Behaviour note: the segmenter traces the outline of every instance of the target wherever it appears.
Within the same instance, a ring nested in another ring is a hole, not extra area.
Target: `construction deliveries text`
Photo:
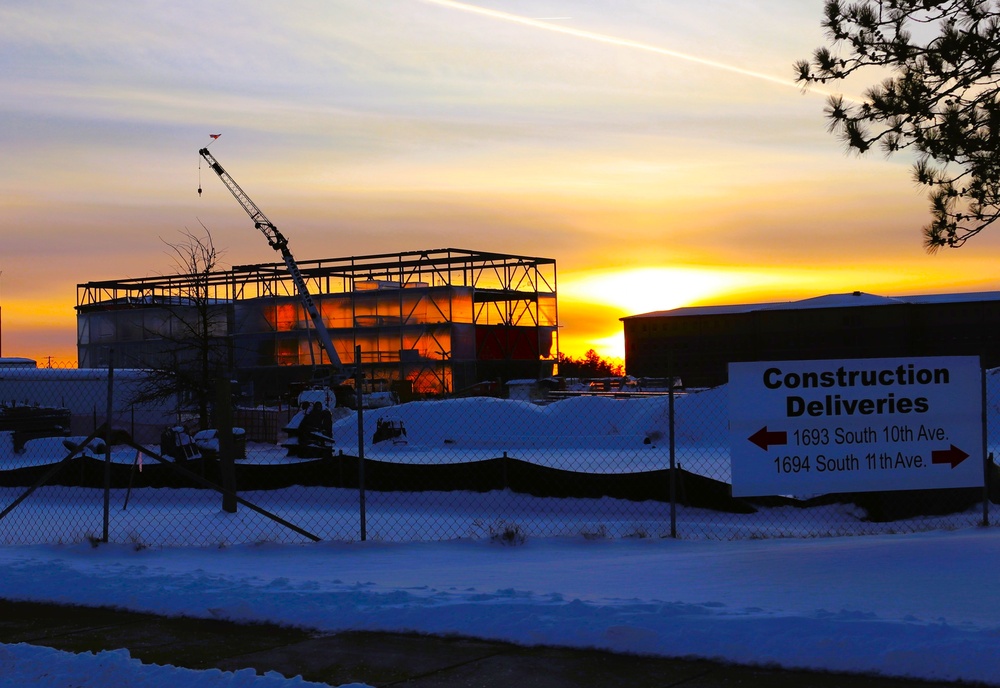
[[[948,368],[916,368],[912,363],[891,368],[867,368],[849,369],[842,366],[835,370],[803,372],[785,372],[775,367],[765,369],[762,382],[766,388],[774,390],[787,389],[791,390],[872,387],[914,387],[949,384],[950,377]],[[815,417],[826,416],[927,413],[930,407],[926,396],[898,396],[894,390],[880,396],[844,398],[839,394],[827,394],[819,399],[808,399],[793,394],[786,397],[787,417],[811,416]]]

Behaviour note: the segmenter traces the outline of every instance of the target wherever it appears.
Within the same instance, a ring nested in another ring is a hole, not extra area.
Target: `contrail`
[[[429,3],[492,18],[607,44],[631,48],[675,58],[789,87],[800,88],[794,81],[687,54],[632,40],[558,25],[546,21],[481,7],[454,0],[422,0]],[[817,89],[809,89],[815,92],[823,93]]]

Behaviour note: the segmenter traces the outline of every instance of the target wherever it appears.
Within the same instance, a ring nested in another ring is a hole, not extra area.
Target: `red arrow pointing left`
[[[787,444],[787,432],[783,431],[768,431],[766,425],[748,438],[752,442],[765,451],[772,445],[783,445]]]
[[[932,464],[949,463],[953,469],[970,456],[965,452],[952,444],[948,450],[936,450],[932,451]]]

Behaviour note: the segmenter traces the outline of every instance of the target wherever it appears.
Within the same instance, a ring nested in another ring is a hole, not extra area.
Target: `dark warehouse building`
[[[623,317],[627,374],[639,377],[679,377],[686,387],[707,387],[726,383],[729,362],[922,356],[969,355],[981,356],[984,367],[1000,366],[1000,292],[988,292],[889,297],[857,292],[829,295],[792,302],[689,307]]]

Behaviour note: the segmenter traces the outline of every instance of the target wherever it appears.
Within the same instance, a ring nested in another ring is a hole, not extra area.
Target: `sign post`
[[[983,486],[984,442],[982,385],[983,375],[978,357],[907,357],[903,358],[733,363],[729,365],[729,390],[732,490],[734,496],[805,495],[826,493],[974,487]]]

